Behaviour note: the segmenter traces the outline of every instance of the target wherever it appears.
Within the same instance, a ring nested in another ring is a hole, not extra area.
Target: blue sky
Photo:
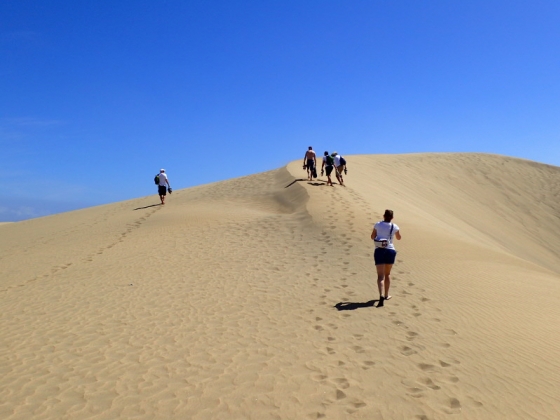
[[[270,170],[302,157],[309,144],[319,151],[336,149],[341,154],[413,153],[420,152],[488,152],[524,158],[560,166],[560,1],[437,0],[421,1],[288,1],[57,1],[2,0],[0,8],[0,173],[5,181],[0,184],[0,221],[13,221],[154,194],[153,177],[161,167],[166,168],[173,188],[178,189]]]

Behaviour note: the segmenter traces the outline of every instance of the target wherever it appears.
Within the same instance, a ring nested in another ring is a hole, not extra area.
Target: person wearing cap
[[[333,186],[333,184],[331,178],[331,174],[334,167],[334,159],[330,156],[328,151],[325,151],[324,154],[323,158],[321,171],[321,175],[323,175],[324,171],[326,171],[327,179],[327,186]]]
[[[165,172],[165,169],[160,169],[159,180],[158,192],[161,202],[162,205],[166,204],[165,203],[165,199],[168,187],[171,188],[168,178]]]
[[[399,226],[392,222],[393,216],[393,211],[388,209],[384,211],[383,220],[376,223],[371,234],[371,238],[375,245],[374,258],[377,274],[377,281],[380,297],[378,307],[384,306],[384,301],[391,299],[389,291],[391,280],[390,276],[392,267],[395,261],[397,253],[393,244],[393,237],[400,241],[401,237]]]
[[[336,171],[335,175],[341,186],[344,186],[343,178],[342,177],[342,173],[345,169],[345,165],[341,162],[341,157],[336,151],[332,153],[332,156],[334,160],[334,165],[336,169]]]

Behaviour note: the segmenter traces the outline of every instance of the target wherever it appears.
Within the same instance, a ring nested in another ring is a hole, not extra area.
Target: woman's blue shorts
[[[393,249],[381,248],[376,248],[374,252],[374,255],[375,265],[388,264],[394,264],[396,257],[397,252]]]

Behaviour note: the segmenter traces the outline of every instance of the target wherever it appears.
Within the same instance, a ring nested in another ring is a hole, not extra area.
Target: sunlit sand
[[[477,154],[349,155],[345,186],[326,187],[326,176],[309,183],[299,161],[269,172],[173,192],[161,207],[157,195],[26,221],[2,225],[0,235],[1,346],[0,419],[400,419],[560,419],[560,168],[501,156]],[[391,291],[392,299],[379,309],[370,232],[386,208],[392,209],[401,232]]]

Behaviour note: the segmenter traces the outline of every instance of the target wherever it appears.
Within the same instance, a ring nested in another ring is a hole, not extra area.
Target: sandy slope
[[[1,350],[0,419],[286,419],[331,418],[391,419],[402,418],[529,419],[560,418],[560,205],[560,168],[505,157],[474,154],[423,154],[419,155],[350,156],[346,188],[325,186],[322,178],[312,183],[299,180],[303,175],[299,161],[275,171],[174,192],[165,206],[158,206],[155,196],[1,226],[0,241]],[[392,298],[382,309],[372,306],[377,295],[369,234],[385,208],[393,208],[403,236],[394,273]]]

